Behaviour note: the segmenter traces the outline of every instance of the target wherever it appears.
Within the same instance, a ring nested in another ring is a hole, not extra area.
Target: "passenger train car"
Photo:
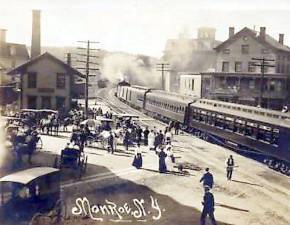
[[[144,98],[146,99],[145,104],[144,110],[161,119],[164,121],[168,121],[173,120],[178,121],[182,124],[186,123],[185,122],[185,116],[187,115],[187,111],[188,107],[193,101],[193,99],[187,96],[178,95],[173,93],[169,93],[164,91],[158,90],[152,90],[154,91],[149,91]]]
[[[143,87],[125,86],[119,86],[118,89],[117,97],[136,108],[141,108],[146,112],[166,121],[172,120],[181,122],[188,132],[198,133],[203,135],[208,141],[225,146],[238,151],[253,152],[257,152],[269,157],[287,162],[290,166],[290,114],[261,108],[213,100],[201,99],[197,99],[167,92]]]

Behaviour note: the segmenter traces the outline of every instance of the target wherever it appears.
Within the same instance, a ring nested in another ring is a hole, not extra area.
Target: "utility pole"
[[[264,87],[263,83],[265,74],[265,68],[271,67],[275,67],[275,65],[270,65],[269,62],[273,62],[276,60],[272,59],[267,59],[263,57],[264,58],[253,58],[251,59],[260,62],[260,64],[254,63],[251,65],[258,66],[261,68],[261,73],[260,86],[259,97],[258,104],[261,108],[262,106],[262,100],[264,92]]]
[[[158,63],[156,64],[157,66],[157,71],[161,71],[161,76],[162,74],[161,80],[162,86],[162,90],[165,90],[164,79],[164,72],[166,72],[170,71],[169,65],[171,64],[167,63]]]
[[[95,49],[91,48],[90,44],[96,44],[100,42],[96,42],[88,40],[89,41],[79,41],[77,42],[86,43],[86,48],[79,48],[77,49],[86,50],[86,53],[78,54],[76,55],[83,57],[85,57],[85,60],[77,60],[76,62],[80,63],[84,63],[86,65],[83,67],[76,68],[78,69],[85,70],[85,115],[87,119],[88,117],[88,101],[89,95],[88,97],[89,81],[89,77],[97,76],[92,74],[91,75],[91,71],[97,71],[100,69],[96,68],[92,68],[91,65],[98,65],[100,64],[91,61],[91,58],[98,58],[98,56],[94,55],[91,54],[91,51],[95,50],[99,51],[101,49]]]

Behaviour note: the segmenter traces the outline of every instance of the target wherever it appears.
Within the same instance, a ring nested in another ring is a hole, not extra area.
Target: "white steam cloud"
[[[115,83],[119,81],[124,80],[132,84],[145,86],[156,87],[160,87],[161,81],[161,76],[160,72],[156,71],[156,66],[157,60],[153,58],[147,56],[137,55],[132,55],[124,53],[111,53],[104,56],[102,63],[102,76],[110,81],[110,82]]]

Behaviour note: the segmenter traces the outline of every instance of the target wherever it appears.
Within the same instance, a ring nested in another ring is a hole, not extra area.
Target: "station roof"
[[[27,67],[37,62],[42,59],[46,58],[54,61],[62,66],[66,69],[66,71],[73,75],[77,75],[83,78],[86,76],[84,75],[77,70],[72,67],[66,63],[49,53],[47,52],[46,52],[42,54],[29,60],[26,62],[11,70],[6,74],[11,75],[12,75],[24,73],[26,71]]]
[[[59,169],[57,169],[50,167],[34,167],[36,168],[32,168],[16,172],[0,178],[0,182],[9,182],[20,183],[24,185],[26,185],[32,181],[42,176],[53,173],[59,171]]]

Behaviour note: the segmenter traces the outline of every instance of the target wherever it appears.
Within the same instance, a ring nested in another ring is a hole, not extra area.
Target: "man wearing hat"
[[[200,225],[205,225],[207,215],[209,216],[212,225],[217,225],[214,215],[214,204],[215,206],[214,198],[213,194],[210,191],[210,187],[206,185],[205,187],[204,185],[205,193],[203,199],[202,205],[203,203],[203,208],[200,219]]]

